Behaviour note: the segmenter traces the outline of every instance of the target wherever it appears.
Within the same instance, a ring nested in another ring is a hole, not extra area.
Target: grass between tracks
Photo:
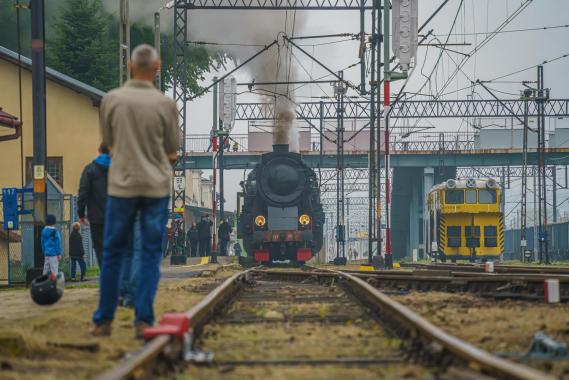
[[[20,290],[0,292],[0,378],[10,380],[30,379],[39,380],[56,378],[60,380],[73,379],[87,379],[111,367],[127,353],[136,350],[142,343],[134,339],[133,314],[132,309],[118,308],[113,327],[113,335],[109,338],[94,338],[90,336],[91,317],[98,300],[98,289],[82,285],[66,289],[63,297],[56,305],[39,307],[32,302],[27,291]],[[178,280],[161,281],[155,305],[155,312],[157,316],[169,311],[185,311],[202,298],[204,293],[235,271],[220,271],[213,276]]]
[[[498,300],[482,298],[471,294],[459,294],[436,292],[421,293],[415,292],[404,296],[393,296],[397,301],[409,307],[451,334],[489,352],[522,354],[528,351],[534,335],[538,331],[542,331],[555,339],[569,344],[569,309],[566,304],[547,304],[539,302],[532,302],[512,300]],[[559,361],[531,361],[527,364],[541,370],[552,373],[562,379],[569,379],[569,360]]]

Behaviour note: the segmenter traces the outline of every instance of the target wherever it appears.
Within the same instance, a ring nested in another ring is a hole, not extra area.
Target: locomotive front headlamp
[[[307,225],[309,224],[311,220],[310,221],[310,216],[306,214],[302,214],[299,218],[299,223],[302,225]]]
[[[266,218],[264,216],[260,215],[259,215],[255,217],[255,224],[259,227],[263,227],[266,223]]]

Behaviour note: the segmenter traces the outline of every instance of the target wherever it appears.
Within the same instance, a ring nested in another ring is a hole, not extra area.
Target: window
[[[448,226],[447,229],[447,246],[450,247],[460,247],[461,245],[461,227],[459,226]]]
[[[495,226],[485,226],[484,229],[484,245],[487,247],[497,247],[497,227]]]
[[[460,190],[447,190],[445,193],[445,203],[448,204],[463,204],[464,202],[464,191]]]
[[[471,248],[480,246],[480,226],[465,226],[466,246]]]
[[[465,193],[466,204],[476,204],[477,202],[477,194],[476,190],[466,190]]]
[[[480,235],[480,226],[465,226],[465,235],[468,237],[479,237]]]
[[[478,193],[479,199],[479,203],[482,204],[495,204],[497,200],[497,197],[496,190],[486,189],[482,190],[479,190],[479,195]]]
[[[63,187],[63,157],[47,157],[46,167],[45,168],[46,172],[50,175],[59,186]],[[33,166],[32,168],[33,158],[31,157],[26,157],[26,182],[30,182],[33,178]]]

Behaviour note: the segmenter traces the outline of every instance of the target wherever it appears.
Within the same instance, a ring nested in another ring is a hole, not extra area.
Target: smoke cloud
[[[305,24],[305,16],[303,12],[247,11],[195,11],[190,13],[189,28],[190,40],[222,43],[227,45],[208,45],[214,49],[224,51],[234,58],[237,63],[243,62],[267,45],[277,40],[278,45],[263,53],[243,68],[249,75],[252,81],[259,83],[289,82],[297,80],[298,74],[298,67],[295,55],[284,42],[283,35],[300,35]],[[269,85],[253,85],[251,90],[261,96],[265,102],[273,104],[275,119],[273,123],[273,141],[280,144],[289,143],[291,151],[298,151],[298,134],[295,127],[295,112],[294,85],[278,84]]]
[[[285,11],[245,11],[241,10],[227,11],[214,11],[194,10],[189,12],[188,32],[190,41],[218,43],[205,45],[209,50],[224,52],[233,58],[238,65],[274,41],[278,40],[278,46],[274,46],[260,55],[242,69],[248,74],[251,80],[257,83],[295,81],[298,77],[297,52],[291,51],[282,38],[284,34],[288,36],[301,35],[306,21],[306,12]],[[289,143],[291,151],[299,151],[298,133],[295,127],[295,112],[294,85],[271,85],[253,85],[251,91],[261,96],[263,102],[271,103],[274,107],[273,136],[274,143]],[[133,22],[153,23],[153,14],[167,1],[163,0],[130,0],[130,17]],[[172,32],[173,15],[171,10],[163,10],[161,20],[161,29],[166,32]],[[107,9],[118,15],[117,0],[103,0]]]

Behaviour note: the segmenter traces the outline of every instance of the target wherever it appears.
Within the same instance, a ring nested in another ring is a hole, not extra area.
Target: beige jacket
[[[150,82],[138,80],[129,80],[121,87],[113,90],[103,97],[100,108],[100,124],[103,143],[112,148],[112,163],[109,171],[108,184],[108,195],[125,198],[142,197],[156,198],[169,196],[171,191],[171,183],[172,167],[168,159],[168,154],[176,153],[180,145],[180,134],[178,124],[178,114],[175,102],[158,91]]]

